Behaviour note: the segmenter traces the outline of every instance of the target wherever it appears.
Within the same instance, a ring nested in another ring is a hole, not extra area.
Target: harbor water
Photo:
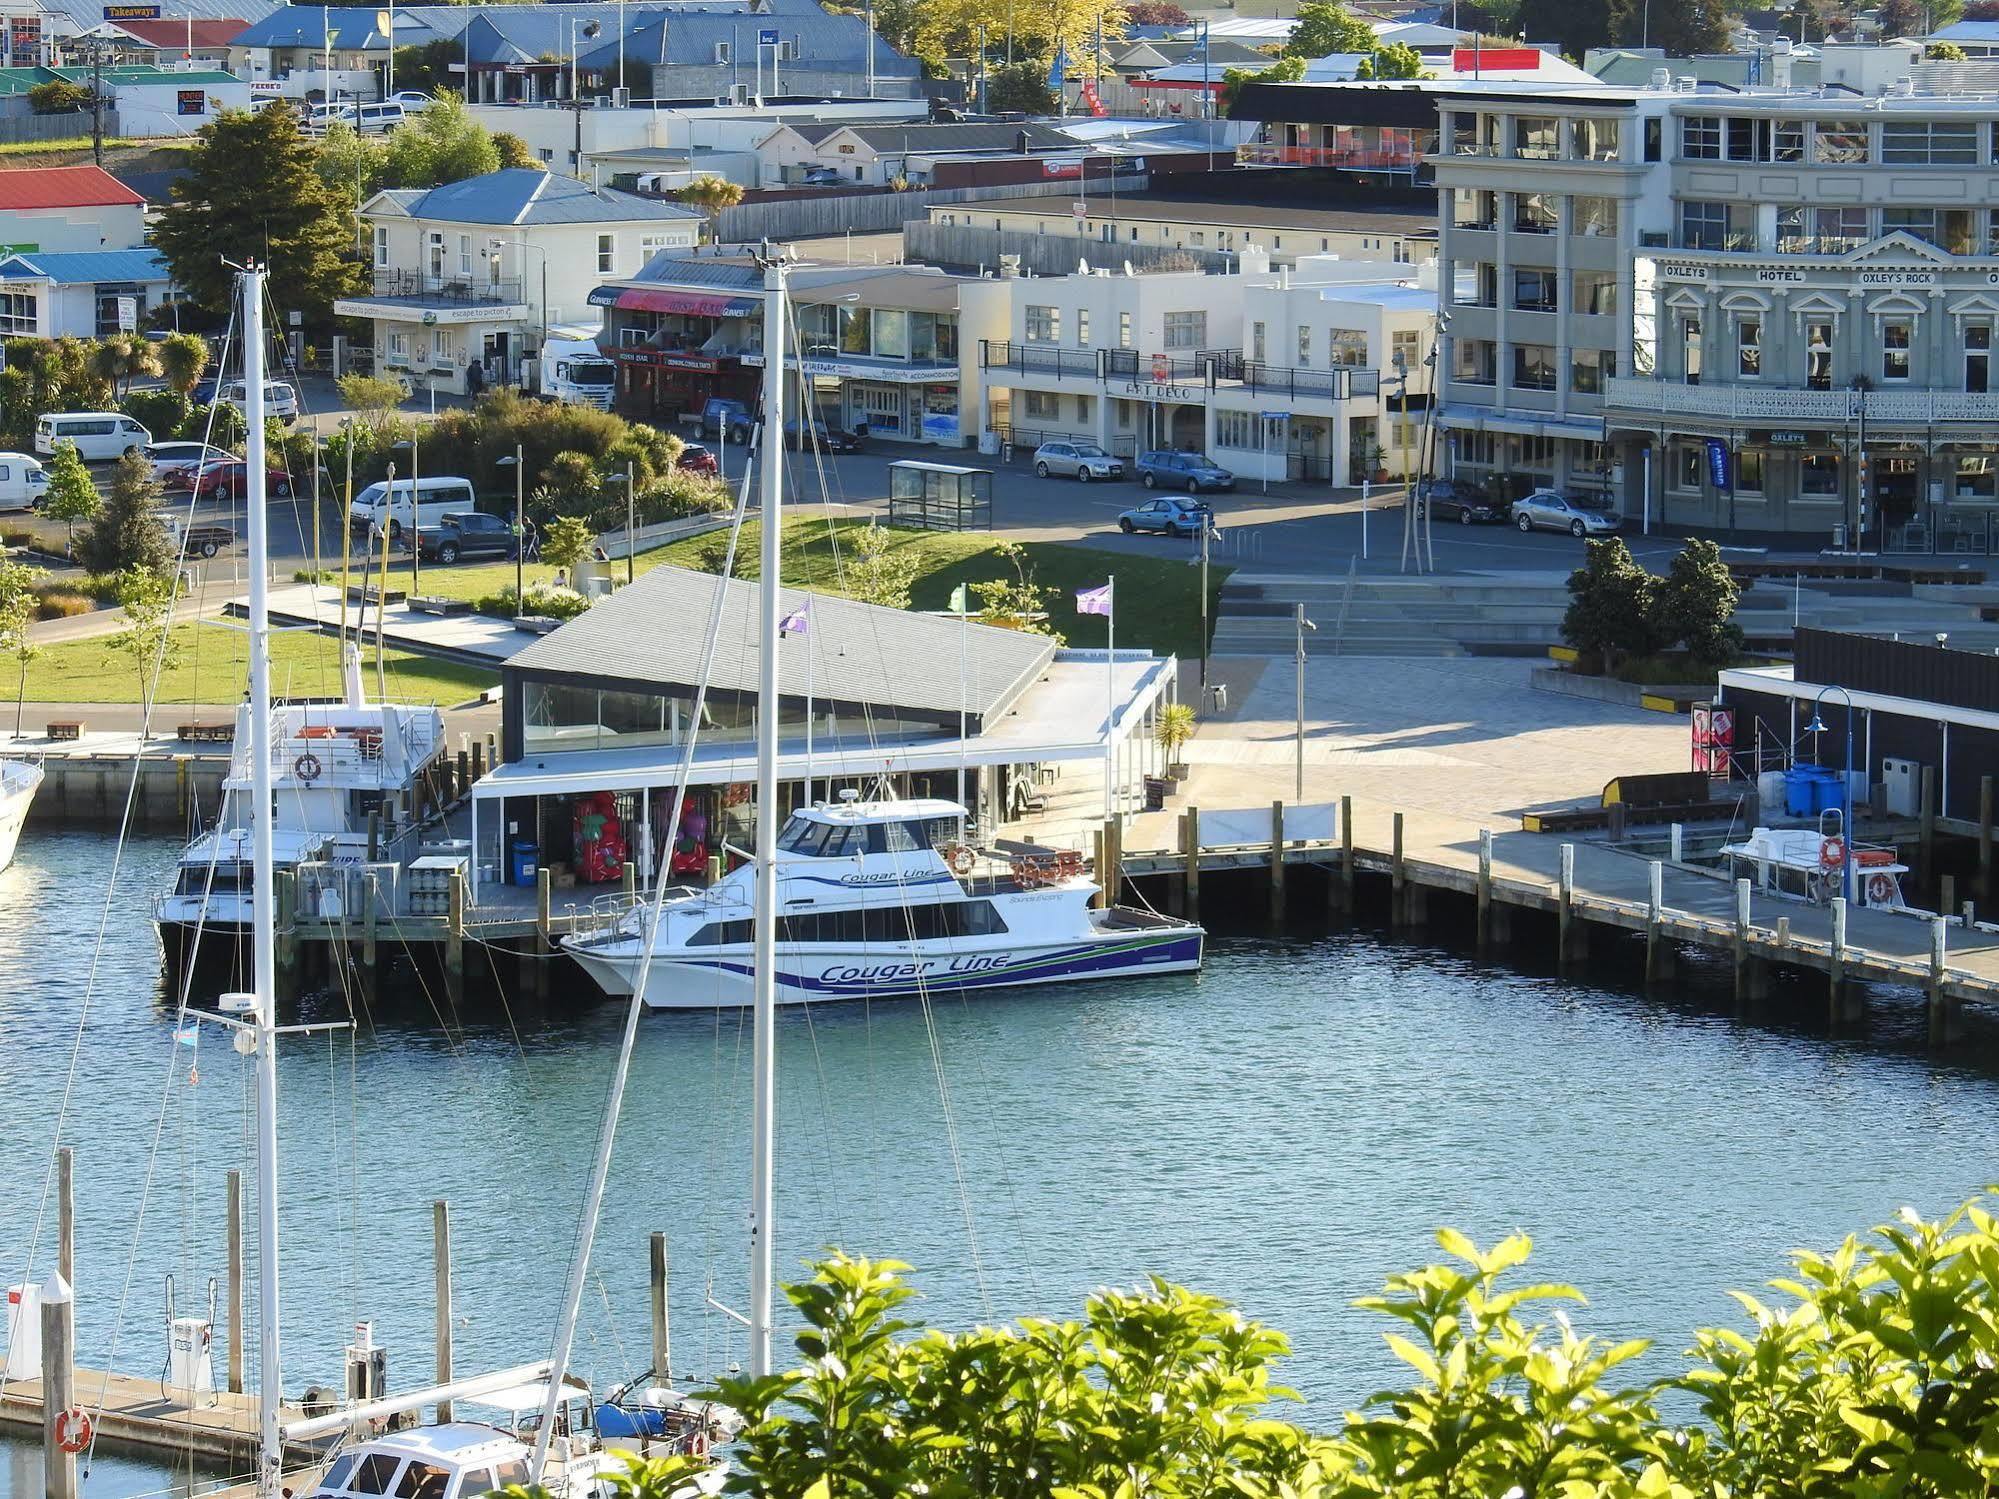
[[[1724,1292],[1781,1274],[1787,1249],[1827,1244],[1903,1206],[1945,1210],[1990,1179],[1999,1150],[1999,1034],[1981,1015],[1948,1054],[1926,1049],[1919,1001],[1880,994],[1859,1034],[1828,1039],[1817,985],[1781,982],[1767,1014],[1738,1020],[1722,973],[1693,968],[1671,994],[1645,994],[1629,957],[1602,956],[1586,980],[1556,978],[1533,942],[1481,964],[1440,924],[1425,944],[1321,920],[1286,934],[1222,932],[1199,979],[1089,984],[1008,996],[787,1012],[780,1023],[779,1271],[833,1246],[913,1263],[921,1317],[948,1327],[1029,1313],[1074,1314],[1092,1288],[1158,1273],[1225,1296],[1293,1338],[1287,1378],[1323,1422],[1397,1373],[1376,1319],[1350,1302],[1436,1253],[1430,1235],[1446,1223],[1485,1241],[1517,1229],[1535,1237],[1534,1278],[1572,1280],[1589,1293],[1584,1329],[1657,1340],[1652,1369],[1670,1370],[1692,1327],[1736,1315]],[[336,1382],[357,1321],[372,1320],[396,1389],[428,1382],[432,1366],[431,1200],[452,1203],[459,1371],[545,1356],[623,1015],[578,982],[537,1009],[515,1000],[453,1015],[437,986],[360,1014],[354,1031],[287,1039],[282,1056],[282,1286],[286,1391]],[[149,1374],[165,1362],[163,1278],[175,1275],[183,1314],[224,1271],[224,1172],[252,1173],[251,1069],[215,1027],[178,1046],[147,910],[178,850],[162,839],[129,843],[114,881],[112,839],[31,829],[0,892],[0,1282],[39,1278],[51,1269],[55,1234],[49,1158],[57,1123],[76,1152],[79,1356],[86,1365]],[[669,1234],[675,1363],[699,1379],[743,1357],[741,1330],[705,1300],[742,1305],[748,1188],[749,1038],[745,1016],[651,1015],[644,1022],[579,1338],[578,1366],[603,1388],[645,1367],[647,1235]],[[86,1492],[127,1496],[186,1484],[161,1465],[99,1454]],[[40,1491],[34,1444],[0,1441],[0,1497]],[[302,1007],[305,1020],[344,1016],[338,994]]]

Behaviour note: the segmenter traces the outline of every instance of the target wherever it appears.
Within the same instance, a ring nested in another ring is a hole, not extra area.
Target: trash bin
[[[510,850],[511,860],[511,882],[518,887],[534,887],[537,881],[538,865],[538,850],[534,842],[523,839],[512,842]]]
[[[1840,785],[1840,773],[1830,768],[1807,764],[1791,766],[1785,773],[1785,812],[1791,817],[1812,817],[1826,810],[1843,807]]]

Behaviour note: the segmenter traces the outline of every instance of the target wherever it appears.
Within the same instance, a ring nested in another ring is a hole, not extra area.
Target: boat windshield
[[[182,865],[175,893],[186,895],[222,894],[250,890],[254,872],[249,865],[230,862],[218,862],[211,866],[205,863]]]
[[[917,851],[956,841],[960,835],[956,817],[909,818],[877,823],[829,823],[795,814],[780,832],[777,845],[781,851],[808,857],[850,857],[871,853]]]

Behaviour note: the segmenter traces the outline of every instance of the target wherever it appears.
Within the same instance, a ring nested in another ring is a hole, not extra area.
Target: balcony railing
[[[1380,394],[1381,378],[1378,370],[1349,366],[1320,369],[1276,366],[1254,361],[1246,361],[1241,365],[1240,388],[1256,392],[1338,401],[1356,398],[1371,398]]]
[[[1137,381],[1182,385],[1236,377],[1231,372],[1240,365],[1240,353],[1213,350],[1147,353],[1129,349],[1067,349],[1051,343],[984,340],[980,341],[980,366],[1104,383]]]
[[[1413,146],[1383,149],[1364,149],[1267,143],[1249,143],[1237,147],[1237,164],[1251,166],[1294,166],[1413,172],[1421,163],[1425,153]]]
[[[1604,406],[1610,412],[1655,416],[1716,419],[1777,426],[1803,421],[1854,424],[1863,413],[1870,424],[1925,425],[1940,423],[1992,424],[1999,421],[1999,393],[1976,393],[1944,390],[1858,391],[1846,388],[1825,389],[1767,384],[1708,384],[1691,386],[1664,379],[1627,376],[1604,381]]]
[[[523,302],[521,279],[505,278],[496,281],[469,275],[440,275],[414,270],[376,267],[373,276],[373,293],[378,296],[424,298],[469,305],[514,305]]]

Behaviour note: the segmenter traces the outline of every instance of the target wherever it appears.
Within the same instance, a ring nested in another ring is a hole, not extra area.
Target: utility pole
[[[94,164],[101,169],[103,164],[102,97],[102,36],[93,31],[91,35],[92,57],[92,147]]]

